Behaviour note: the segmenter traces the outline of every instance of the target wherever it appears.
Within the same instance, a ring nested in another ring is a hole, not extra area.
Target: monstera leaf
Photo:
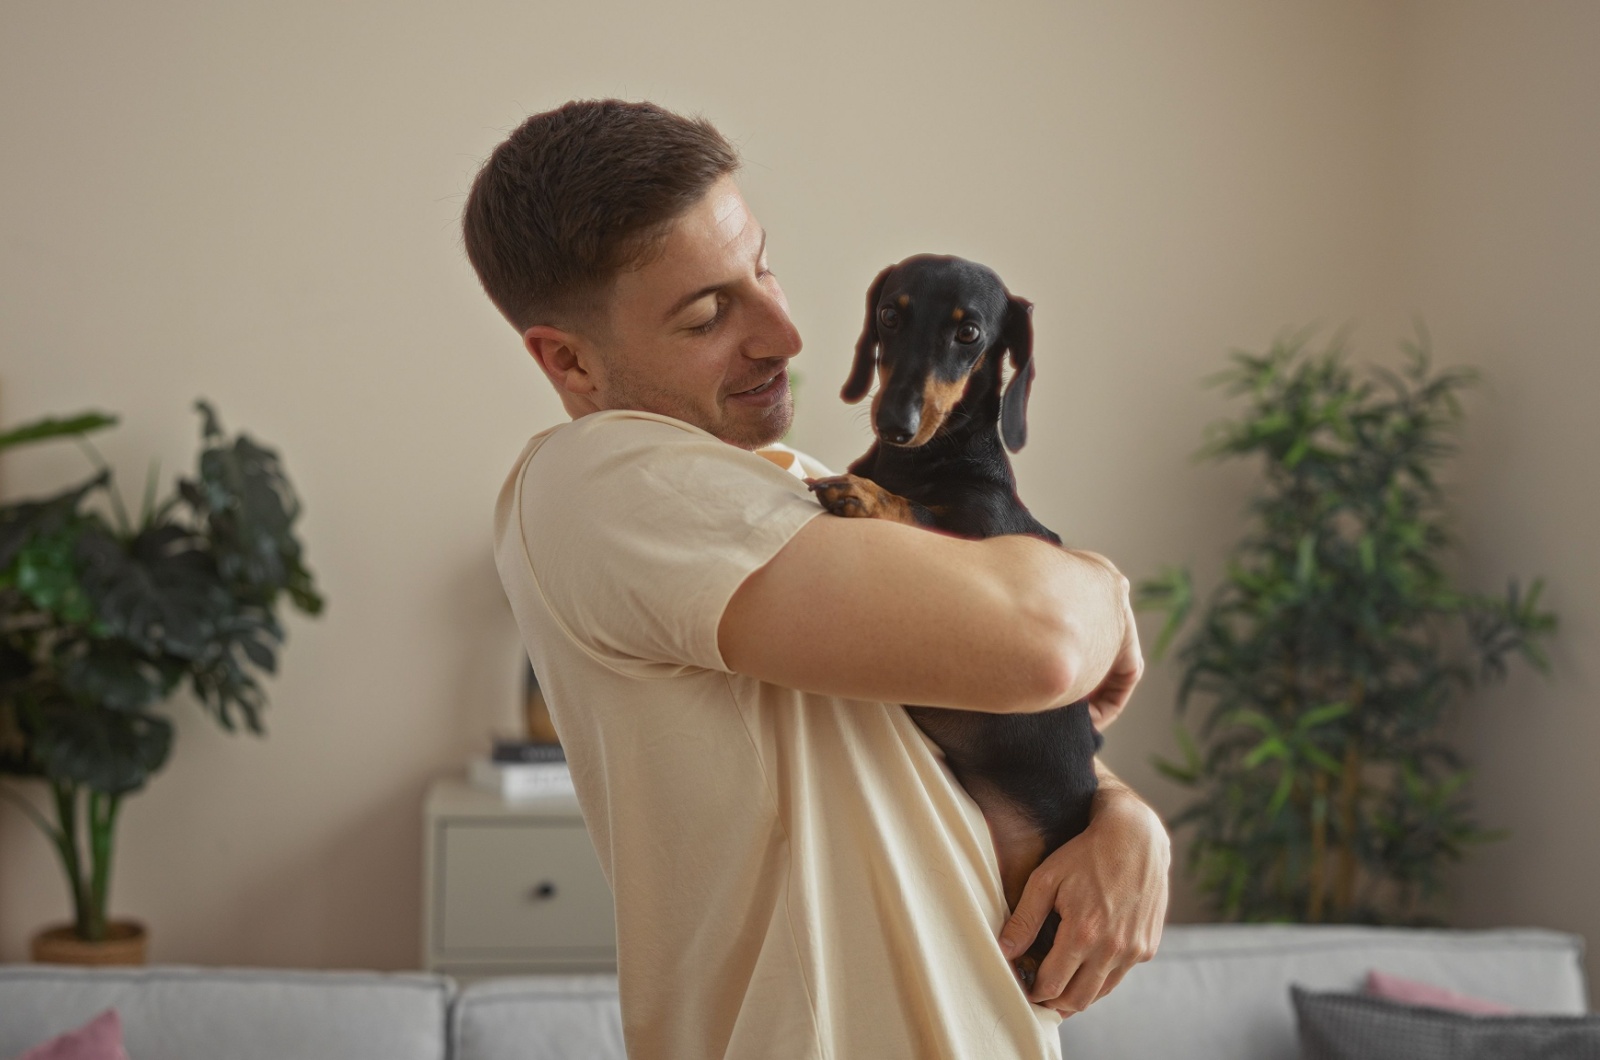
[[[44,774],[58,782],[66,782],[108,795],[122,796],[138,790],[164,765],[172,747],[173,728],[168,720],[146,712],[113,710],[105,707],[60,701],[34,711],[33,751]]]
[[[218,629],[218,620],[229,612],[233,604],[225,587],[219,584],[214,561],[191,531],[175,524],[152,526],[125,543],[106,532],[87,531],[79,539],[75,555],[81,567],[81,583],[108,635],[125,639],[133,648],[149,656],[169,654],[188,659],[202,658]]]
[[[38,501],[26,501],[0,508],[0,578],[31,542],[61,534],[70,524],[79,519],[79,506],[90,492],[107,486],[110,480],[110,471],[102,471],[90,480],[50,498]]]
[[[168,698],[186,670],[186,660],[169,656],[151,658],[141,653],[126,641],[114,640],[90,640],[58,645],[56,667],[63,689],[81,701],[99,704],[111,710],[138,711]]]
[[[301,561],[301,547],[291,528],[300,513],[299,503],[275,453],[241,434],[228,445],[212,408],[203,401],[196,404],[202,415],[207,447],[200,456],[198,479],[180,481],[179,490],[205,525],[220,576],[233,587],[236,596],[251,597],[269,606],[281,591],[289,591],[297,607],[313,615],[323,606]]]

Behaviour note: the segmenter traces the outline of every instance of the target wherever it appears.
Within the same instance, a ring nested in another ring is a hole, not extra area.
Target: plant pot
[[[144,924],[131,920],[114,920],[107,923],[106,939],[97,943],[77,938],[72,925],[62,925],[42,930],[32,938],[31,959],[38,963],[63,964],[89,966],[118,965],[143,965],[147,963],[146,949],[148,936]]]

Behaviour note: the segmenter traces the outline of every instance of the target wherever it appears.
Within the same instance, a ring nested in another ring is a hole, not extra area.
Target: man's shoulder
[[[625,410],[604,410],[544,429],[531,437],[510,468],[506,487],[532,480],[575,482],[589,481],[603,469],[635,464],[654,456],[663,456],[681,448],[725,444],[691,424],[658,414]]]
[[[589,414],[537,434],[525,455],[525,462],[538,456],[541,463],[555,462],[589,464],[607,461],[622,453],[637,457],[653,453],[667,454],[703,448],[715,451],[734,448],[694,425],[660,414],[628,410],[607,410]]]
[[[605,410],[586,415],[548,429],[535,436],[535,440],[542,440],[539,450],[551,453],[571,449],[587,452],[604,451],[632,445],[647,446],[664,442],[682,442],[692,444],[726,444],[694,425],[660,414],[629,410]]]
[[[506,484],[532,502],[549,517],[548,498],[561,496],[566,516],[598,509],[621,515],[657,506],[642,502],[665,495],[697,498],[696,507],[712,509],[729,504],[741,509],[758,496],[796,494],[814,506],[802,478],[812,471],[793,458],[791,468],[726,442],[691,424],[656,413],[607,409],[549,429],[530,440]],[[805,456],[806,465],[819,466]]]
[[[807,455],[778,444],[754,451],[728,443],[697,426],[662,414],[629,410],[608,410],[587,415],[547,430],[532,438],[517,465],[519,470],[541,479],[551,477],[578,483],[592,483],[596,477],[622,473],[631,476],[645,473],[676,474],[672,469],[692,475],[751,477],[776,483],[828,472],[821,464]]]

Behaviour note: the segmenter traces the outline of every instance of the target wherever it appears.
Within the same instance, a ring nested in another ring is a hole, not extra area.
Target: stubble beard
[[[793,421],[793,394],[788,392],[780,404],[767,408],[749,410],[753,417],[743,423],[730,417],[729,412],[739,412],[723,403],[721,422],[710,422],[706,412],[678,393],[631,378],[615,379],[611,407],[631,409],[671,417],[693,425],[736,447],[752,450],[773,444],[787,433]]]

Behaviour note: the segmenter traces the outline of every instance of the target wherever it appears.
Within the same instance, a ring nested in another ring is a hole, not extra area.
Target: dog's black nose
[[[902,446],[908,445],[916,436],[920,425],[920,394],[913,394],[897,392],[886,396],[877,410],[874,425],[876,433],[881,440],[891,445]]]

